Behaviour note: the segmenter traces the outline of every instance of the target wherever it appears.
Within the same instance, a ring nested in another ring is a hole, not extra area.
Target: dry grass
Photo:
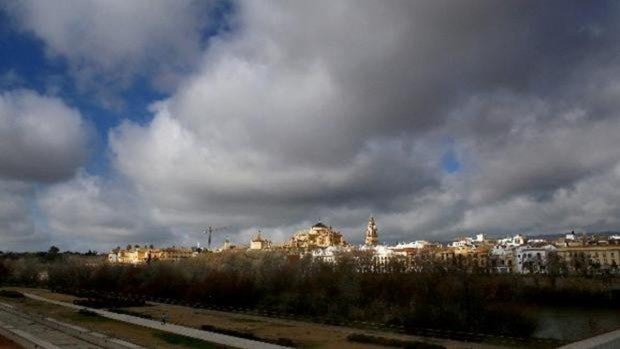
[[[279,338],[287,338],[292,340],[298,345],[304,348],[333,348],[356,349],[385,348],[384,346],[362,343],[355,343],[347,340],[347,336],[355,332],[359,334],[360,330],[337,326],[324,325],[290,320],[199,309],[195,309],[181,306],[162,304],[156,304],[149,307],[140,307],[126,308],[132,311],[150,315],[157,319],[165,312],[171,322],[190,327],[199,328],[203,325],[210,325],[219,328],[252,333],[260,338],[275,340]],[[464,343],[447,340],[433,340],[412,336],[374,331],[366,331],[374,334],[389,338],[424,341],[443,345],[447,348],[472,348],[471,343]],[[476,348],[499,348],[494,346],[477,343]]]
[[[126,309],[134,312],[151,315],[156,321],[166,312],[169,322],[199,329],[202,325],[210,325],[219,328],[252,333],[260,338],[275,340],[279,338],[289,338],[302,348],[351,349],[361,349],[382,348],[386,347],[371,344],[350,342],[346,337],[353,333],[360,333],[359,329],[317,324],[283,319],[191,308],[182,306],[163,304],[155,304],[147,307],[132,307]],[[37,302],[32,310],[41,307],[54,314],[50,316],[60,319],[64,318],[82,326],[108,334],[114,334],[118,337],[149,347],[166,348],[183,348],[179,346],[172,346],[168,343],[161,344],[147,329],[110,320],[103,323],[95,323],[81,324],[74,318],[76,313],[57,306]],[[404,340],[419,340],[442,345],[449,349],[464,348],[500,348],[502,347],[479,343],[475,344],[441,339],[432,339],[375,331],[364,331],[370,334]],[[46,290],[34,289],[15,288],[16,291],[32,293],[50,299],[69,302],[79,298],[73,296],[55,293]],[[26,303],[36,302],[27,299]]]

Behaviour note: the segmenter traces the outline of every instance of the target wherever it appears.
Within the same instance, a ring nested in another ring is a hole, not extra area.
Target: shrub
[[[0,290],[0,296],[8,298],[23,298],[25,297],[23,293],[17,291],[9,290]]]
[[[91,317],[99,317],[101,316],[97,313],[93,311],[86,309],[82,309],[78,310],[78,312],[79,314]]]

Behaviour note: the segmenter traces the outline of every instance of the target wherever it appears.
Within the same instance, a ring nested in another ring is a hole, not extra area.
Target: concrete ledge
[[[63,327],[72,329],[78,332],[85,333],[90,331],[86,329],[78,326],[77,326],[62,322],[52,318],[48,317],[44,319],[47,321],[52,322]]]
[[[134,344],[120,339],[114,338],[116,339],[112,339],[111,342],[121,345],[128,348],[137,349],[144,348]]]
[[[0,306],[11,309],[15,308],[14,307],[13,305],[8,304],[1,302],[0,301]]]
[[[45,317],[34,316],[31,314],[23,313],[12,307],[10,308],[4,307],[3,311],[10,313],[16,316],[24,318],[32,322],[36,322],[48,328],[65,334],[98,347],[109,349],[127,348],[130,349],[144,349],[144,348],[129,342],[114,338],[109,337],[100,333],[90,332],[90,330],[77,326],[59,321],[49,317],[45,318]],[[37,343],[35,341],[33,348],[48,348],[41,345],[37,347]],[[23,332],[26,336],[30,336],[28,333],[15,329],[15,331]],[[11,330],[12,326],[4,326]],[[31,347],[21,343],[25,347],[29,348]]]
[[[42,340],[23,331],[16,329],[9,325],[0,322],[0,334],[5,337],[27,349],[62,349],[48,342]]]
[[[30,342],[35,344],[35,348],[39,347],[45,349],[61,349],[61,348],[53,344],[46,341],[40,339],[28,333],[18,329],[12,329],[11,331],[14,333]]]
[[[46,318],[39,322],[49,327],[84,341],[103,348],[112,349],[124,348],[137,349],[143,349],[143,347],[115,338],[110,337],[100,333],[92,332],[84,328],[59,321],[52,318]]]
[[[615,349],[620,348],[620,329],[613,331],[609,332],[593,337],[580,341],[576,342],[560,347],[560,349]]]

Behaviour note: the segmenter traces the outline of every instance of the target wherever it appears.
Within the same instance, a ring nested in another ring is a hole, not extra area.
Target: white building
[[[403,242],[401,242],[391,248],[394,249],[406,249],[410,248],[417,249],[421,249],[430,246],[435,246],[435,244],[433,244],[427,241],[423,240],[415,240],[417,241],[407,243]]]
[[[518,247],[503,244],[503,245],[498,244],[493,247],[490,251],[490,258],[492,267],[495,272],[504,273],[509,273],[513,272],[514,267],[515,263],[515,249]]]
[[[339,252],[349,251],[350,249],[337,246],[330,246],[325,248],[319,249],[313,249],[310,253],[313,259],[321,261],[327,263],[336,263],[336,257]]]
[[[464,237],[459,239],[459,240],[453,242],[448,246],[451,247],[457,248],[461,247],[464,247],[477,246],[485,244],[489,242],[484,234],[476,234],[475,237]]]
[[[526,237],[520,234],[515,235],[515,236],[497,240],[497,245],[502,245],[508,247],[515,247],[525,245],[528,241]]]
[[[112,263],[116,263],[120,260],[118,260],[118,256],[117,252],[110,252],[108,255],[108,262]]]
[[[552,245],[539,246],[541,247],[523,246],[517,247],[515,250],[516,255],[515,262],[515,272],[520,273],[546,273],[547,269],[546,268],[549,254],[555,251],[556,247]]]

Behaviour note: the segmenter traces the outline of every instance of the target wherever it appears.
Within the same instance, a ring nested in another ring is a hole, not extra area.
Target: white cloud
[[[33,91],[25,90],[18,90],[0,93],[0,177],[25,181],[34,181],[51,182],[65,179],[71,176],[77,168],[81,166],[87,155],[88,129],[78,110],[69,107],[57,98],[42,96]]]
[[[0,251],[23,250],[33,250],[46,249],[49,245],[49,238],[45,232],[39,229],[34,208],[36,200],[36,193],[34,185],[22,182],[1,180],[0,181]]]
[[[89,129],[78,111],[66,105],[59,98],[47,97],[30,90],[15,90],[0,93],[0,237],[1,245],[0,249],[23,250],[31,250],[46,249],[51,241],[44,223],[45,219],[39,214],[37,202],[38,196],[37,183],[52,183],[70,179],[86,158],[88,150]]]
[[[51,2],[27,0],[3,5],[12,16],[18,29],[31,33],[44,42],[48,56],[65,58],[80,90],[94,92],[101,101],[113,107],[121,103],[117,91],[126,89],[133,83],[136,76],[144,77],[160,88],[169,89],[173,87],[179,74],[190,71],[204,44],[201,31],[208,26],[210,2],[192,1],[143,0],[129,1],[118,0],[102,1],[90,0],[78,1],[64,0]]]
[[[84,249],[96,247],[110,248],[119,244],[134,243],[142,244],[147,243],[169,242],[173,241],[170,229],[155,224],[149,214],[148,209],[134,194],[132,190],[121,183],[89,175],[81,171],[75,178],[64,183],[54,185],[42,191],[38,202],[45,215],[49,229],[53,232],[54,238],[64,242],[65,247]]]
[[[610,229],[615,231],[620,224],[620,192],[618,188],[620,181],[618,170],[620,162],[614,168],[598,171],[593,176],[580,180],[572,186],[556,190],[548,200],[540,201],[528,196],[515,196],[503,202],[491,205],[470,207],[467,211],[461,226],[463,230],[493,230],[516,231],[520,229],[537,232],[553,232],[575,230],[597,231]]]

